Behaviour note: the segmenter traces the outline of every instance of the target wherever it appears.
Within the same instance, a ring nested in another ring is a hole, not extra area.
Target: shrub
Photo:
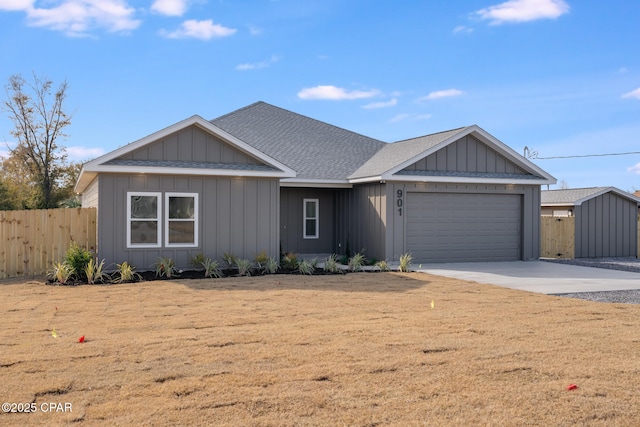
[[[246,259],[236,259],[235,262],[236,266],[238,269],[238,274],[241,276],[250,276],[252,266],[252,262],[250,260]]]
[[[365,261],[365,256],[360,253],[356,253],[353,257],[349,259],[348,264],[349,270],[353,272],[361,271],[363,265]]]
[[[209,258],[205,258],[201,263],[201,264],[205,271],[204,273],[205,277],[210,278],[218,278],[222,277],[222,273],[219,266],[218,262]]]
[[[258,255],[255,256],[254,261],[259,269],[263,269],[265,265],[269,259],[265,251],[261,251]]]
[[[66,261],[61,263],[59,262],[53,265],[53,270],[49,273],[49,277],[54,281],[60,284],[67,284],[72,277],[75,273],[72,266]]]
[[[206,258],[203,253],[196,253],[198,254],[193,255],[190,261],[191,265],[195,268],[199,268],[203,267],[203,264],[210,258]]]
[[[236,258],[234,255],[225,252],[224,254],[223,252],[223,260],[225,261],[229,268],[233,267],[236,262]]]
[[[317,259],[314,258],[313,260],[303,260],[298,263],[298,267],[297,271],[303,274],[310,275],[312,275],[315,271],[317,264]]]
[[[154,265],[156,269],[156,277],[165,277],[169,279],[175,275],[176,271],[173,259],[169,258],[159,258]]]
[[[267,274],[275,274],[277,271],[279,267],[277,260],[273,257],[269,257],[271,258],[268,258],[264,265],[264,270],[263,272]]]
[[[337,273],[341,271],[338,267],[338,263],[336,254],[331,254],[325,261],[324,266],[324,270],[328,272],[335,273]]]
[[[375,267],[379,270],[385,272],[387,272],[391,270],[391,269],[387,261],[386,260],[382,260],[375,263]]]
[[[76,242],[72,242],[70,247],[66,253],[66,263],[70,265],[73,270],[72,274],[81,280],[85,278],[85,269],[88,264],[93,258],[92,252],[80,247]]]
[[[88,284],[94,284],[97,282],[104,282],[110,279],[109,275],[103,271],[105,260],[103,259],[98,265],[97,258],[91,258],[84,271]]]
[[[412,257],[410,253],[406,253],[400,256],[400,265],[399,270],[402,272],[407,272],[411,271],[411,265]]]
[[[298,268],[299,262],[296,254],[292,253],[288,253],[283,256],[282,261],[282,266],[284,269],[291,270],[297,270]]]
[[[126,283],[142,279],[141,275],[135,272],[135,268],[126,261],[121,264],[117,264],[117,272],[118,278],[113,281],[116,283]]]

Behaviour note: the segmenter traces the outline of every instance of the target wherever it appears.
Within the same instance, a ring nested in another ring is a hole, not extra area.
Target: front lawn
[[[640,360],[640,306],[591,302],[524,292],[417,273],[360,273],[323,276],[280,275],[199,280],[152,281],[117,285],[53,286],[37,281],[0,283],[0,395],[3,402],[35,404],[36,413],[0,413],[0,425],[285,425],[407,426],[412,425],[545,425],[630,426],[640,421]]]

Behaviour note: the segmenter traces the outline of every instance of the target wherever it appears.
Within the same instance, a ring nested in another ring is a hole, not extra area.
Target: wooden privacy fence
[[[62,262],[71,243],[75,242],[82,247],[95,252],[97,235],[96,230],[97,209],[93,208],[64,208],[60,209],[7,211],[0,211],[0,278],[41,275],[46,273],[54,263]]]
[[[548,258],[573,258],[575,253],[575,217],[561,217],[541,216],[541,257]]]
[[[575,217],[561,217],[541,216],[541,257],[550,258],[574,258],[575,250]],[[640,256],[640,215],[638,220],[637,237],[638,253]]]

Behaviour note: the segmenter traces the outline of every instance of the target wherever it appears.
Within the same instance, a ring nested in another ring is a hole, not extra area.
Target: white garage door
[[[445,262],[521,260],[522,229],[521,222],[521,195],[430,193],[407,193],[406,204],[406,235],[407,250],[417,262]]]

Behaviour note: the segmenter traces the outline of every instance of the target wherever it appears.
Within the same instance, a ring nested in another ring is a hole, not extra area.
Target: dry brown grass
[[[1,425],[338,425],[361,426],[386,425],[550,425],[637,426],[640,419],[640,331],[640,306],[600,303],[541,295],[422,274],[364,273],[341,276],[281,276],[152,282],[105,286],[56,287],[37,282],[0,284],[2,324],[0,331],[0,397],[3,402],[72,403],[72,413],[0,414]],[[578,390],[566,391],[570,383],[578,384]],[[86,343],[76,342],[84,334]],[[58,338],[50,334],[55,326]]]

